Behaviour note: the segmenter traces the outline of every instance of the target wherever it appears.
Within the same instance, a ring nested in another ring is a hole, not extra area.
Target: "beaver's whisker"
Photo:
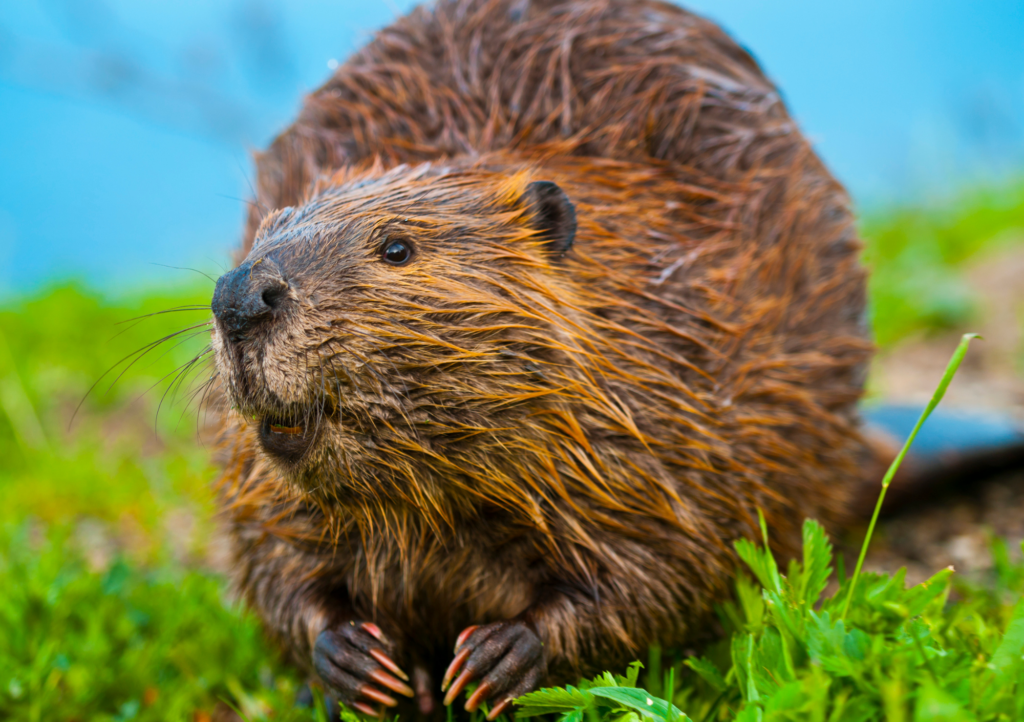
[[[313,404],[306,404],[303,408],[303,418],[302,425],[307,432],[309,428],[310,416]],[[304,368],[308,370],[309,368],[309,354],[308,349],[304,351]]]
[[[183,337],[174,345],[167,349],[159,356],[152,360],[155,362],[163,358],[184,344],[195,338],[205,335],[208,332],[204,329],[200,329]],[[209,345],[205,348],[210,349]]]
[[[198,438],[201,430],[201,423],[206,424],[206,415],[209,409],[206,403],[208,398],[208,394],[213,387],[215,380],[219,377],[219,373],[214,365],[213,373],[209,375],[205,381],[193,390],[191,391],[187,402],[186,409],[191,408],[195,403],[196,419],[196,434]],[[198,403],[195,402],[198,396]]]
[[[203,329],[209,322],[194,325],[168,335],[143,347],[134,353],[139,355],[125,367],[111,383],[107,390],[107,394],[133,365],[142,359],[146,355],[157,348],[161,345],[183,334],[193,331],[195,332],[179,341],[180,342],[167,351],[169,352],[198,335],[204,333]],[[130,355],[121,361],[122,362],[131,356]],[[156,358],[164,358],[162,356]]]
[[[117,322],[113,325],[118,326],[125,324],[132,324],[120,330],[110,338],[111,341],[137,326],[145,319],[164,314],[186,312],[210,311],[210,306],[192,306],[194,307],[183,306],[151,313]],[[214,322],[212,318],[205,322],[208,326]]]
[[[200,410],[207,411],[206,405],[209,394],[220,374],[215,365],[214,365],[212,374],[198,387],[192,392],[189,402],[190,404],[195,401],[196,396],[200,397],[196,408],[197,412],[197,417]]]
[[[329,396],[328,375],[326,366],[321,359],[321,395],[322,413],[326,419],[328,412],[328,402],[331,406],[330,412],[333,412],[335,401],[333,397]]]
[[[244,200],[243,202],[255,207],[261,211],[260,219],[262,220],[270,211],[268,207],[258,201],[259,196],[252,184],[251,180],[243,167],[236,157],[235,160],[249,189],[253,196],[253,200]],[[243,200],[239,199],[235,198],[235,200]]]
[[[157,263],[151,263],[150,265],[176,270],[180,270],[193,272],[203,276],[215,284],[217,280],[213,278],[206,273],[190,267],[181,267]]]
[[[210,381],[210,377],[209,376],[198,386],[195,385],[197,380],[194,376],[189,382],[189,385],[185,392],[188,393],[188,404],[191,404],[199,390]],[[212,351],[212,346],[208,345],[198,353],[200,353],[205,355]],[[215,363],[215,359],[210,358],[206,359],[206,363]]]
[[[310,428],[311,424],[315,422],[316,407],[315,400],[314,403],[306,404],[304,410],[304,425],[307,431]],[[307,373],[309,368],[309,349],[307,349],[304,354]]]
[[[217,193],[216,196],[245,204],[260,211],[265,217],[266,211],[266,207],[253,200],[245,199],[230,195]]]
[[[68,426],[69,430],[81,408],[89,396],[103,380],[119,366],[126,361],[135,357],[117,376],[111,383],[106,392],[109,392],[131,367],[151,351],[168,341],[188,332],[208,325],[210,321],[187,327],[149,343],[125,356],[108,368],[89,388],[80,400],[71,416]]]
[[[209,382],[209,378],[197,387],[195,386],[196,382],[196,375],[192,375],[189,371],[189,374],[178,383],[178,391],[180,391],[182,386],[187,382],[188,386],[185,391],[187,396],[176,424],[175,429],[179,427],[182,420],[191,409],[196,396]],[[203,364],[209,365],[214,359],[207,358],[201,364],[197,364],[194,370],[199,371]],[[197,423],[198,425],[198,408],[196,408]],[[209,347],[203,351],[210,351]],[[172,396],[172,404],[174,399]],[[192,376],[192,379],[187,377]]]
[[[192,366],[205,356],[212,352],[212,346],[208,344],[197,356],[168,373],[145,391],[139,398],[143,396],[161,383],[170,375],[178,372],[163,394],[157,408],[154,423],[158,423],[160,410],[167,396],[175,387],[180,388]],[[186,336],[158,358],[162,358],[175,349],[197,336],[201,335],[205,332],[200,330]],[[172,404],[177,391],[172,396]]]
[[[212,352],[212,347],[206,347],[208,348],[160,379],[142,394],[140,398],[157,386],[173,374],[175,374],[174,378],[162,395],[157,407],[154,419],[154,425],[158,424],[160,411],[169,393],[171,394],[172,404],[175,397],[173,393],[176,388],[187,375],[190,370],[206,356]]]
[[[161,310],[133,317],[116,322],[114,325],[118,326],[156,316],[170,313],[174,313],[194,311],[211,311],[211,305],[190,304]]]
[[[325,417],[326,403],[327,403],[326,396],[327,391],[326,386],[326,380],[323,360],[320,355],[319,351],[315,351],[318,359],[318,368],[320,376],[320,392],[317,401],[318,407],[317,416],[314,433],[319,433],[320,426],[322,421]]]

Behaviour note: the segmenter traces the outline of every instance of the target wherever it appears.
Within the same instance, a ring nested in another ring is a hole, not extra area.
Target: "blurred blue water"
[[[251,170],[248,151],[264,146],[292,117],[303,95],[327,78],[331,61],[341,61],[373,32],[414,3],[335,0],[41,0],[0,4],[0,294],[24,291],[69,274],[116,291],[183,277],[165,266],[193,266],[216,276],[238,236]],[[1014,0],[956,3],[946,0],[857,0],[765,2],[761,0],[696,0],[688,6],[720,22],[759,58],[820,152],[861,203],[889,202],[943,191],[1024,167],[1024,1]]]

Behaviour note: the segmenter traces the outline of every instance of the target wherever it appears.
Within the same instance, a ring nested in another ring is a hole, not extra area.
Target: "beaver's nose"
[[[254,261],[248,261],[218,279],[212,301],[212,310],[221,328],[233,342],[240,341],[258,324],[270,318],[275,310],[281,307],[286,299],[289,287],[278,266],[269,257]]]

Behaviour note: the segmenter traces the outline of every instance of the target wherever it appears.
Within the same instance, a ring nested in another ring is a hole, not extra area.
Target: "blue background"
[[[249,152],[266,144],[294,116],[303,95],[325,80],[330,68],[413,3],[339,0],[41,0],[0,4],[0,295],[27,291],[70,275],[115,293],[185,278],[167,266],[193,266],[216,276],[238,238],[252,171]],[[863,206],[939,198],[960,186],[991,182],[1024,166],[1024,1],[868,0],[801,1],[697,0],[688,6],[718,21],[754,54],[781,88],[789,106],[828,163]]]

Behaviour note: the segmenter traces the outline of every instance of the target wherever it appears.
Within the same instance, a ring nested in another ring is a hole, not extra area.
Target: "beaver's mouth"
[[[259,438],[264,451],[268,454],[290,464],[296,464],[302,461],[316,441],[320,425],[311,423],[307,420],[299,417],[279,416],[265,413],[259,421]]]

